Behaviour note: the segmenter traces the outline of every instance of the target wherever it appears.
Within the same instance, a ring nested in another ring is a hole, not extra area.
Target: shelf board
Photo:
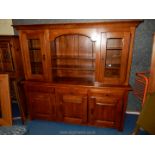
[[[42,64],[42,62],[41,61],[35,62],[37,61],[32,61],[29,63],[38,63]]]
[[[82,67],[81,68],[79,67],[52,67],[53,70],[69,70],[82,71],[95,71],[95,69],[93,68],[88,68],[84,67],[86,68]]]
[[[29,48],[29,50],[41,50],[41,48]]]
[[[2,60],[4,61],[0,61],[0,63],[8,63],[12,64],[12,61],[10,60]]]
[[[73,59],[78,60],[76,59],[80,60],[78,59],[85,60],[95,60],[95,58],[89,57],[85,57],[71,56],[59,56],[55,57],[52,57],[52,59],[71,59],[75,60]]]
[[[114,66],[110,67],[106,67],[104,68],[109,70],[112,69],[118,69],[116,70],[120,69],[120,66]]]
[[[122,50],[124,48],[120,47],[107,47],[106,50]]]

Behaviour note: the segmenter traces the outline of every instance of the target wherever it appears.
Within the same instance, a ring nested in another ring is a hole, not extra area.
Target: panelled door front
[[[80,124],[82,123],[86,123],[87,121],[87,97],[86,90],[82,89],[70,88],[64,88],[60,87],[62,88],[58,88],[57,87],[56,94],[58,113],[57,115],[60,121],[64,121],[67,122]]]
[[[112,92],[108,90],[104,91],[93,89],[94,90],[90,90],[88,99],[89,115],[88,113],[89,122],[90,124],[98,126],[105,126],[118,128],[120,127],[120,123],[122,111],[121,109],[122,105],[122,96],[123,96],[122,92]]]
[[[34,92],[30,92],[29,95],[29,100],[30,106],[29,104],[30,115],[31,119],[39,119],[54,120],[56,116],[56,112],[55,99],[55,95],[51,93]]]

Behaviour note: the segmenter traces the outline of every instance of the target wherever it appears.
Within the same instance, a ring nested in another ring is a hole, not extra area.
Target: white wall
[[[14,31],[12,25],[11,27],[12,23],[12,19],[0,19],[0,35],[14,35]]]

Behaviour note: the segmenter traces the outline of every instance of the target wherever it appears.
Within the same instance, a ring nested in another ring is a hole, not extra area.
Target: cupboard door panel
[[[67,89],[66,88],[66,92],[64,92],[65,89],[62,89],[62,92],[57,92],[57,102],[59,106],[59,112],[58,117],[59,115],[59,120],[72,123],[76,123],[80,124],[82,123],[86,123],[87,119],[87,96],[85,95],[79,94],[74,92],[74,90],[72,91]]]
[[[100,64],[101,72],[100,72],[102,75],[100,79],[100,82],[102,82],[105,84],[122,84],[124,83],[126,79],[127,69],[128,60],[129,52],[130,36],[130,32],[109,32],[107,33],[102,33],[101,49]]]
[[[88,101],[89,103],[88,108],[89,106],[89,112],[88,116],[90,124],[100,126],[104,126],[118,128],[120,127],[122,111],[122,105],[123,107],[122,101],[122,97],[124,96],[120,96],[121,94],[121,93],[117,96],[112,93],[108,93],[110,94],[108,95],[102,91],[103,92],[91,92],[89,93],[89,97]]]
[[[53,94],[45,93],[31,92],[29,95],[30,117],[33,119],[44,119],[48,120],[55,119],[56,112],[55,99],[55,95]]]

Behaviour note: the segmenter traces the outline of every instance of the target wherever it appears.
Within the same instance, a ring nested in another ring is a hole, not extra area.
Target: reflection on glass
[[[123,43],[122,39],[118,38],[114,38],[114,39],[112,38],[111,40],[111,38],[107,40],[106,58],[105,67],[105,77],[112,77],[110,78],[120,77],[121,57]]]
[[[43,73],[42,60],[41,52],[40,41],[39,39],[29,39],[28,41],[29,53],[30,57],[31,71],[32,74],[41,74]]]
[[[10,44],[5,42],[2,42],[0,45],[0,71],[6,72],[10,72],[14,70],[12,59],[10,48]]]

